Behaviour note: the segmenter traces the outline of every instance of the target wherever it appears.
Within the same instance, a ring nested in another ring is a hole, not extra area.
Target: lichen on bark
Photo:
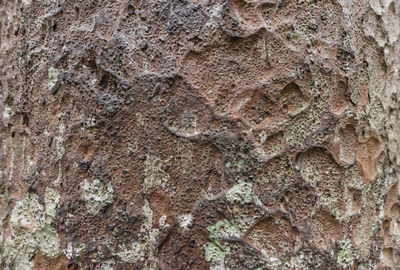
[[[0,206],[0,269],[297,269],[400,269],[399,139],[400,51],[400,2],[395,0],[234,0],[50,1],[6,0],[0,3]]]

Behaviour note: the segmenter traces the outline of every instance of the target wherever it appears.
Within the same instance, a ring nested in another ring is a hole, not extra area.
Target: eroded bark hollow
[[[400,2],[396,0],[223,0],[83,1],[55,0],[51,1],[3,0],[0,4],[0,144],[0,193],[1,269],[165,269],[396,269],[400,263],[399,108],[400,86]]]

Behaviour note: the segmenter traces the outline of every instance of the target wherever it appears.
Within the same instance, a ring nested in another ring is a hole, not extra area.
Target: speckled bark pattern
[[[0,256],[0,268],[8,270],[77,269],[115,270],[120,269],[217,269],[400,269],[400,136],[400,0],[59,0],[1,0],[0,5]]]

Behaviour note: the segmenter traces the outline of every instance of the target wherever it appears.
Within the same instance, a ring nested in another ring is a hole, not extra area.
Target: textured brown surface
[[[400,55],[400,2],[395,0],[296,0],[247,0],[59,1],[2,0],[0,4],[0,110],[0,165],[1,269],[373,269],[394,269],[400,265],[399,137]]]

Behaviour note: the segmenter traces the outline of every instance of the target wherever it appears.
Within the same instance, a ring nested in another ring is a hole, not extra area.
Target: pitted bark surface
[[[400,269],[399,133],[400,59],[400,2],[393,0],[296,0],[153,0],[133,1],[5,0],[0,2],[0,143],[0,189],[1,269],[8,269],[291,269]]]

